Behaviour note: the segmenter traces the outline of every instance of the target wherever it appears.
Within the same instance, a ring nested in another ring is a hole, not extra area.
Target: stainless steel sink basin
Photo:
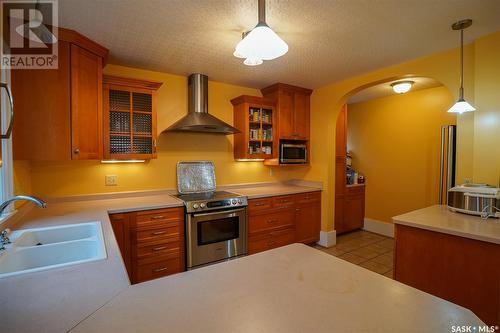
[[[20,230],[13,232],[11,236],[13,244],[5,251],[0,255],[0,278],[20,274],[77,264],[104,259],[106,258],[106,253],[102,231],[100,222],[85,223],[43,228]]]

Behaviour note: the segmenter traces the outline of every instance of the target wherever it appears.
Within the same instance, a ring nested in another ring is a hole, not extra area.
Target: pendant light
[[[452,25],[452,30],[460,30],[461,36],[460,59],[460,83],[459,98],[457,102],[448,110],[448,112],[461,114],[467,112],[475,111],[476,109],[464,99],[463,76],[464,65],[463,64],[463,43],[464,45],[463,36],[463,30],[471,26],[473,20],[469,19],[465,19],[457,22]]]
[[[236,46],[233,55],[239,58],[245,58],[244,65],[254,66],[262,64],[264,60],[271,60],[280,57],[288,52],[288,45],[266,24],[265,17],[265,0],[258,0],[258,24],[251,31],[243,33],[242,39]]]

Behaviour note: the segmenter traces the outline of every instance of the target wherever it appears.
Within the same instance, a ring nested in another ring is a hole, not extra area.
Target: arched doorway
[[[430,78],[405,76],[376,82],[353,90],[349,95],[338,116],[336,124],[335,167],[335,230],[340,234],[365,227],[365,221],[382,234],[392,235],[391,217],[408,211],[425,207],[438,203],[441,125],[455,125],[456,117],[446,112],[454,100],[448,89],[439,82]],[[410,79],[415,82],[409,92],[400,95],[393,92],[391,83]],[[356,184],[363,178],[368,181],[363,184]],[[349,166],[348,157],[350,153],[353,163]]]

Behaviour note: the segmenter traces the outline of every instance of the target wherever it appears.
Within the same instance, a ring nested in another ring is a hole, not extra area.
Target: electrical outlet
[[[105,185],[108,186],[117,186],[118,184],[118,176],[116,175],[106,175],[105,178]]]

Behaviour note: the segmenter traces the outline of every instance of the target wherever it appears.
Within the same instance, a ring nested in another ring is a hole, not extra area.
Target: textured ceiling
[[[397,80],[372,86],[361,91],[352,96],[348,101],[348,104],[358,103],[374,99],[388,96],[397,94],[393,90],[391,86],[393,82],[409,80],[414,82],[410,92],[442,86],[440,82],[434,79],[425,77],[409,77],[402,80]]]
[[[278,81],[313,88],[372,70],[458,46],[459,34],[451,30],[450,25],[459,19],[472,18],[475,22],[466,32],[466,42],[483,35],[500,30],[500,1],[494,0],[267,0],[267,23],[289,44],[289,52],[284,56],[255,67],[248,67],[232,55],[234,47],[241,37],[241,33],[252,28],[257,23],[257,0],[60,0],[59,5],[59,21],[61,26],[77,30],[110,49],[110,63],[184,75],[196,72],[206,73],[212,80],[260,88]]]

